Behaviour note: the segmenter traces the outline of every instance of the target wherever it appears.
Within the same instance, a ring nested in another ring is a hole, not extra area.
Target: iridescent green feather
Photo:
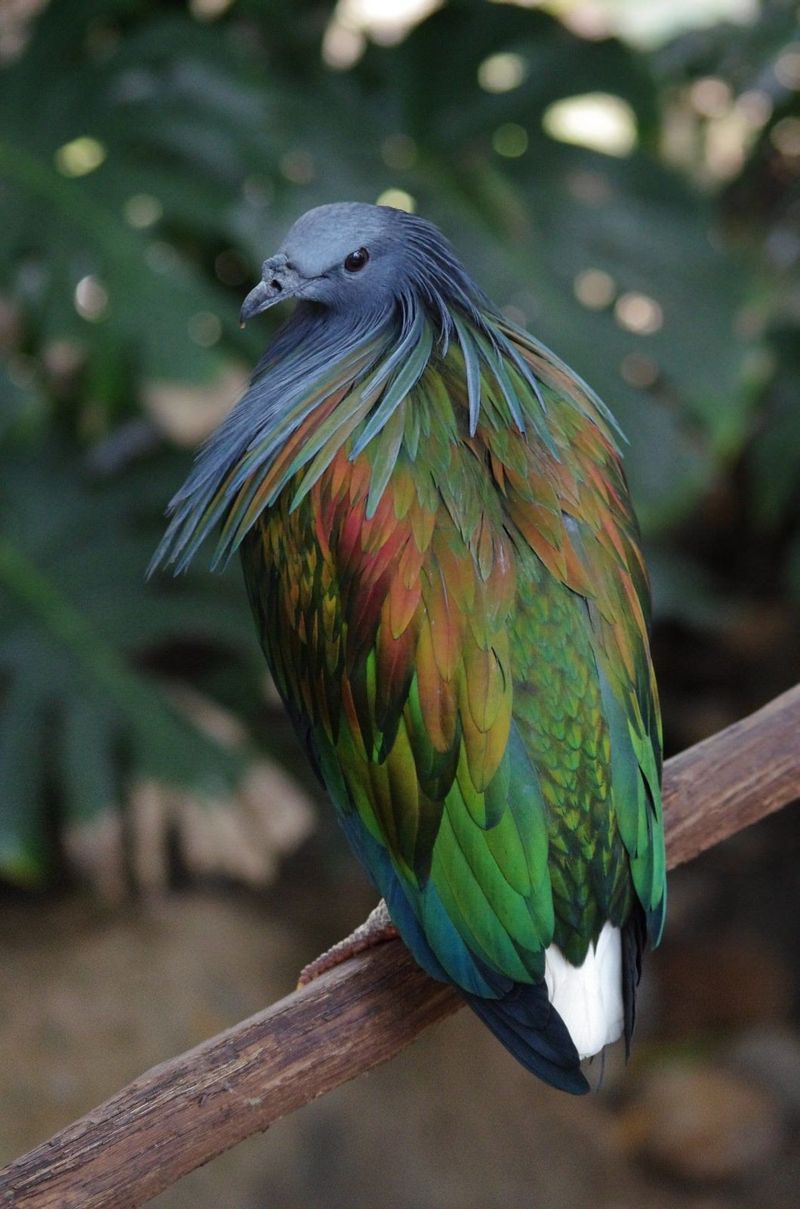
[[[661,742],[658,702],[648,648],[648,587],[612,417],[588,386],[534,339],[505,320],[473,284],[434,227],[397,211],[346,204],[309,213],[290,231],[304,257],[325,259],[347,223],[381,234],[373,248],[376,274],[349,278],[349,262],[301,282],[310,291],[267,351],[244,398],[210,440],[171,506],[172,520],[154,559],[185,569],[207,535],[222,522],[214,563],[240,551],[252,607],[273,677],[357,853],[369,869],[413,955],[435,977],[450,979],[522,1064],[566,1091],[585,1091],[576,1039],[547,998],[544,952],[554,943],[578,967],[608,921],[621,930],[624,1033],[629,1040],[644,927],[656,943],[663,921],[665,866],[660,800]],[[275,281],[265,279],[246,299],[246,309],[270,301]],[[291,254],[280,252],[275,272],[300,282]]]
[[[423,334],[414,357],[368,409],[357,380],[341,404],[311,427],[267,508],[245,538],[243,561],[267,656],[295,722],[307,740],[340,813],[359,822],[384,852],[419,920],[428,919],[433,891],[464,943],[486,968],[519,982],[542,978],[544,949],[555,940],[577,965],[607,919],[624,926],[637,898],[650,918],[652,939],[658,940],[664,900],[664,861],[659,796],[660,732],[646,633],[646,584],[611,424],[595,396],[538,345],[508,327],[495,344],[461,318],[446,356]],[[432,948],[446,970],[460,959],[431,933]]]

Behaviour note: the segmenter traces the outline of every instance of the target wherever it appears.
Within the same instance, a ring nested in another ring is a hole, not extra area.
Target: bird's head
[[[294,297],[358,319],[381,319],[397,307],[420,301],[442,316],[449,304],[471,311],[484,300],[460,264],[447,241],[433,224],[395,208],[358,203],[334,203],[312,209],[295,222],[277,253],[262,264],[262,280],[247,296],[241,310],[242,323],[280,302]]]

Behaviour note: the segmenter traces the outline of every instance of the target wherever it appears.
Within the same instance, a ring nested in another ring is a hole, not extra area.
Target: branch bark
[[[395,1055],[427,1027],[457,1010],[461,1002],[454,989],[432,981],[415,965],[401,942],[392,940],[320,976],[315,982],[197,1047],[145,1073],[100,1106],[0,1172],[0,1209],[90,1209],[139,1205],[217,1155],[313,1099]],[[666,762],[664,784],[668,863],[672,869],[800,796],[800,689],[799,685],[754,714]]]

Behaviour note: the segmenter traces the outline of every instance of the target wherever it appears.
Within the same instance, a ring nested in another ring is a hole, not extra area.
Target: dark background
[[[140,1072],[288,991],[300,965],[358,921],[372,901],[292,740],[257,651],[238,570],[143,582],[166,502],[189,468],[192,451],[236,399],[269,333],[262,319],[239,331],[238,305],[292,220],[312,205],[346,198],[410,206],[439,223],[483,287],[591,382],[611,405],[631,443],[625,458],[653,575],[655,639],[668,753],[679,750],[749,712],[798,680],[800,560],[800,37],[796,2],[725,0],[679,4],[573,0],[530,6],[460,0],[402,23],[402,4],[107,0],[15,0],[0,15],[0,1161],[32,1145]],[[649,963],[634,1061],[607,1056],[601,1094],[577,1103],[535,1084],[470,1018],[448,1023],[384,1070],[323,1100],[163,1195],[161,1207],[544,1206],[789,1207],[799,1185],[800,1062],[796,811],[788,810],[675,874],[665,944]]]

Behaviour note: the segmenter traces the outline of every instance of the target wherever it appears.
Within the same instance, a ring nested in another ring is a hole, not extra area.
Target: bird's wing
[[[513,602],[513,551],[502,531],[500,503],[490,491],[496,524],[481,524],[479,464],[463,482],[459,517],[450,516],[436,482],[461,472],[440,411],[445,387],[439,375],[427,374],[402,413],[402,448],[388,484],[370,516],[370,484],[385,455],[378,444],[351,461],[343,448],[294,509],[292,491],[283,495],[246,538],[243,555],[246,579],[267,656],[297,729],[304,735],[350,836],[391,904],[406,920],[399,925],[422,964],[477,994],[493,994],[490,975],[530,981],[543,975],[543,952],[552,930],[544,805],[522,745],[511,733],[512,675],[508,618]]]
[[[547,412],[547,443],[537,436],[543,424],[540,400],[523,398],[533,431],[524,436],[511,425],[497,381],[482,382],[481,423],[474,437],[466,436],[465,364],[458,347],[452,347],[444,363],[433,363],[377,438],[352,459],[343,446],[305,493],[286,491],[246,538],[243,561],[250,594],[275,680],[320,769],[352,841],[383,891],[401,931],[421,964],[479,997],[503,995],[512,983],[542,980],[545,949],[556,936],[572,960],[580,961],[605,918],[630,910],[630,880],[646,910],[656,913],[662,896],[663,858],[659,858],[657,713],[646,645],[644,578],[619,464],[604,423],[556,362],[537,366]],[[536,347],[520,346],[522,356],[546,359]],[[511,366],[507,372],[520,397],[525,393]]]
[[[575,845],[596,845],[591,878],[602,883],[598,901],[606,903],[613,923],[625,910],[621,901],[628,876],[644,910],[651,943],[660,939],[665,903],[665,861],[660,793],[661,734],[657,692],[649,650],[649,587],[621,460],[603,408],[587,387],[554,356],[521,333],[518,348],[539,379],[554,444],[552,451],[535,442],[523,442],[527,466],[523,473],[503,462],[503,443],[520,446],[519,438],[508,429],[501,429],[498,473],[512,523],[547,574],[548,590],[572,616],[562,629],[550,624],[552,644],[569,634],[570,659],[584,662],[581,673],[562,655],[563,673],[573,685],[588,675],[579,705],[587,727],[580,749],[586,775],[598,778],[589,826],[574,829],[571,853],[561,861],[566,881],[575,865]],[[548,795],[553,802],[564,801],[557,778]],[[541,661],[534,661],[529,673],[541,675]],[[554,696],[554,708],[569,696],[567,692]],[[536,707],[532,706],[534,725],[541,725]],[[557,738],[561,727],[550,724],[550,733]],[[570,770],[561,767],[561,788]],[[620,860],[619,840],[628,859]],[[565,758],[569,743],[559,749]]]

